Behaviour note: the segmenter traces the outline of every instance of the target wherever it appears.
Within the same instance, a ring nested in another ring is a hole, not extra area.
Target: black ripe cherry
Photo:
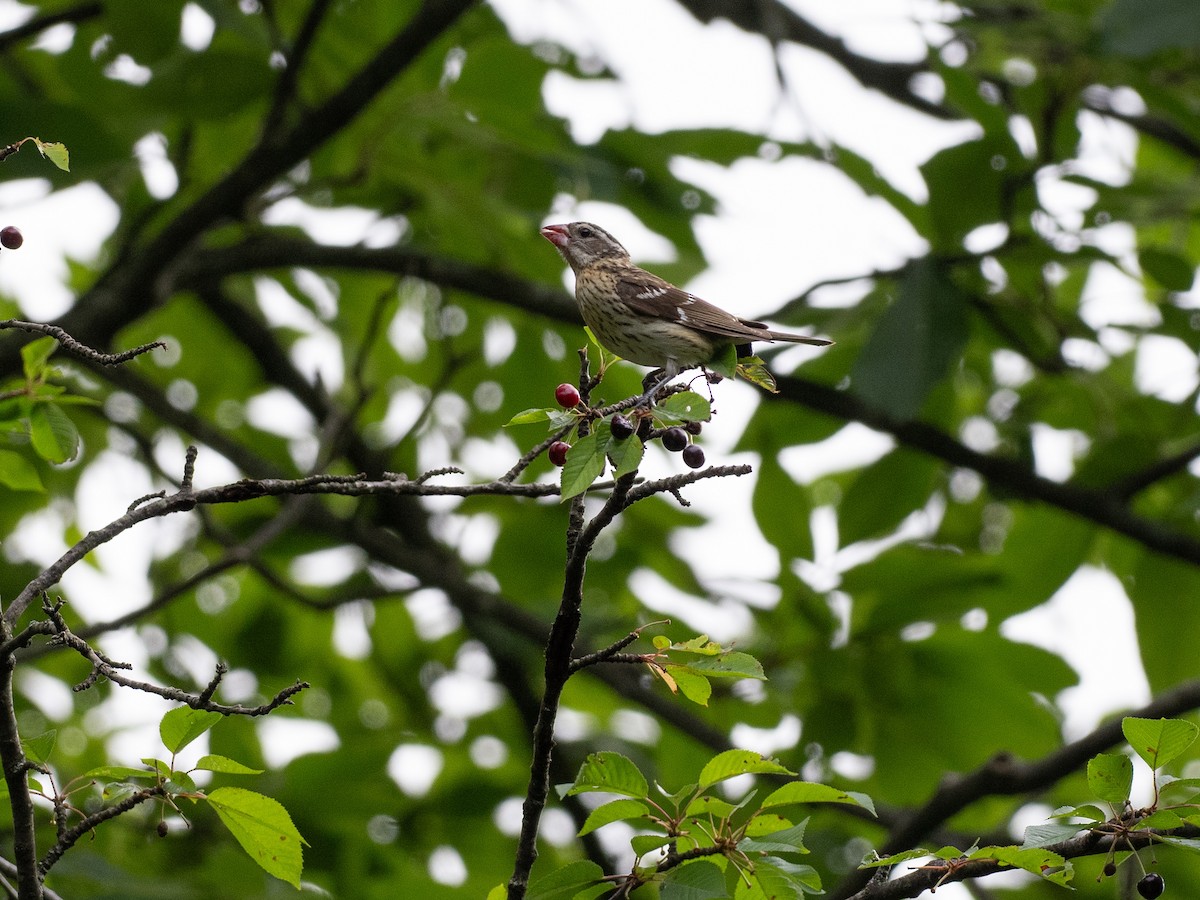
[[[1103,873],[1105,877],[1111,877],[1115,875],[1117,871],[1117,867],[1115,863],[1110,860],[1103,866]]]
[[[690,434],[694,436],[700,435],[702,430],[702,423],[698,421],[687,421],[684,426],[685,430]]]
[[[688,467],[695,469],[699,468],[705,464],[705,455],[703,449],[697,445],[691,444],[683,450],[682,456],[683,460]]]
[[[548,449],[548,457],[553,464],[560,467],[564,465],[566,460],[567,454],[571,445],[563,441],[555,441]]]
[[[19,229],[14,226],[6,226],[0,230],[0,244],[6,249],[15,250],[21,247],[23,243],[23,236]]]
[[[1162,876],[1157,873],[1152,872],[1143,876],[1137,884],[1137,890],[1141,897],[1152,900],[1161,896],[1165,889],[1165,881]]]
[[[684,449],[688,444],[688,437],[684,429],[676,426],[666,429],[662,434],[661,439],[663,447],[669,451],[674,452],[678,452]]]
[[[610,423],[610,428],[613,438],[617,440],[624,440],[630,437],[634,432],[634,427],[628,418],[620,414],[615,414]]]
[[[573,408],[579,404],[581,398],[578,389],[573,385],[567,383],[559,384],[555,391],[555,398],[559,405],[567,409]]]

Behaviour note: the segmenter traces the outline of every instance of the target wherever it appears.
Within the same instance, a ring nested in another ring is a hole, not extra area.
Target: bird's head
[[[547,225],[539,232],[556,247],[575,272],[599,260],[607,258],[629,260],[629,254],[621,244],[606,231],[598,226],[585,222],[575,222],[568,224]]]

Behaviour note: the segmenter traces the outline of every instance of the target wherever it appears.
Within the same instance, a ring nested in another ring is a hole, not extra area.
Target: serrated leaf
[[[1038,848],[1052,845],[1074,837],[1086,829],[1080,825],[1045,823],[1025,828],[1022,847],[1027,848]]]
[[[157,772],[122,766],[101,766],[89,770],[78,776],[79,780],[111,781],[116,782],[132,779],[147,779],[156,780],[158,776]]]
[[[1122,732],[1132,748],[1151,768],[1156,770],[1170,763],[1184,753],[1195,741],[1200,729],[1193,723],[1176,719],[1161,719],[1157,720],[1127,717],[1122,720]]]
[[[1188,850],[1194,853],[1200,853],[1200,839],[1192,838],[1179,837],[1168,835],[1157,835],[1155,840]]]
[[[757,357],[750,357],[739,360],[736,371],[737,375],[747,381],[771,393],[778,393],[777,384],[773,375],[766,367],[762,360]]]
[[[52,463],[61,463],[71,460],[76,456],[79,446],[79,433],[74,423],[58,405],[53,403],[39,403],[33,407],[30,413],[30,436],[32,446],[40,457]]]
[[[166,713],[160,723],[160,736],[164,746],[172,753],[177,753],[210,729],[223,718],[220,713],[198,710],[187,707],[178,707]]]
[[[1055,810],[1049,818],[1078,817],[1086,818],[1094,822],[1100,822],[1105,821],[1107,817],[1103,811],[1098,807],[1092,804],[1085,804],[1080,806],[1068,807],[1062,807]]]
[[[687,699],[702,706],[707,706],[712,690],[711,683],[702,675],[689,671],[687,667],[677,666],[667,664],[664,668],[672,679],[679,691]]]
[[[795,853],[808,854],[808,850],[804,845],[803,841],[808,820],[788,828],[744,840],[737,845],[742,852],[778,853]]]
[[[876,815],[872,799],[861,792],[845,791],[823,784],[808,782],[792,782],[777,789],[764,800],[761,808],[765,809],[776,806],[807,803],[836,803],[861,806]]]
[[[240,774],[244,775],[261,774],[264,770],[251,768],[233,759],[220,755],[210,755],[202,756],[195,765],[195,769],[230,774]]]
[[[673,394],[654,407],[655,414],[664,418],[669,418],[679,422],[705,422],[711,418],[711,406],[707,399],[692,391],[684,391]]]
[[[635,434],[623,440],[612,439],[608,442],[607,449],[608,457],[613,467],[613,478],[619,478],[637,470],[644,456],[644,446],[642,440]]]
[[[603,472],[606,464],[606,455],[603,448],[599,443],[597,430],[577,440],[568,451],[562,471],[560,485],[560,500],[565,501],[588,489]]]
[[[754,657],[740,651],[731,651],[716,657],[698,659],[685,664],[689,670],[709,677],[748,678],[759,680],[767,680],[761,665]]]
[[[1132,783],[1133,771],[1132,761],[1124,754],[1100,754],[1088,761],[1087,776],[1089,787],[1097,797],[1109,803],[1122,804],[1128,799]]]
[[[677,839],[667,835],[636,835],[630,839],[630,845],[637,858],[658,850]]]
[[[757,812],[745,827],[745,835],[753,837],[761,836],[793,827],[795,823],[784,817],[774,813],[767,813]],[[807,824],[807,818],[802,822]]]
[[[1158,810],[1145,818],[1139,823],[1139,827],[1160,830],[1169,830],[1181,827],[1184,819],[1178,814],[1170,810]]]
[[[1060,855],[1041,848],[1020,848],[1011,846],[999,847],[992,846],[978,849],[970,854],[971,859],[994,859],[1007,865],[1022,869],[1048,881],[1061,885],[1067,884],[1073,878],[1073,868],[1071,863]]]
[[[672,644],[672,649],[692,653],[702,654],[711,656],[716,655],[722,652],[724,648],[719,644],[710,640],[707,634],[702,634],[685,642]]]
[[[714,757],[702,768],[698,782],[700,789],[705,790],[721,781],[744,774],[780,774],[791,775],[795,774],[774,759],[766,758],[756,752],[738,749],[732,749],[721,753]]]
[[[538,423],[548,421],[553,413],[558,411],[551,408],[530,408],[520,412],[515,415],[506,423],[504,427]]]
[[[729,897],[725,884],[724,872],[712,861],[700,859],[680,865],[669,871],[661,883],[659,896],[665,900],[716,900]]]
[[[26,757],[35,762],[43,764],[48,761],[55,747],[57,738],[57,730],[51,729],[30,739],[21,741],[21,745]]]
[[[208,794],[207,799],[223,822],[246,851],[265,871],[299,889],[303,862],[303,847],[306,843],[294,825],[285,808],[274,799],[242,788],[220,788]]]
[[[616,793],[638,798],[646,798],[648,794],[648,785],[645,778],[633,762],[621,754],[611,751],[601,751],[589,755],[582,764],[575,781],[567,792],[568,795],[594,791],[602,791]]]
[[[582,836],[612,822],[645,817],[649,814],[649,809],[645,803],[639,800],[630,798],[624,798],[605,803],[593,810],[588,816],[578,835]]]
[[[604,873],[596,863],[588,860],[578,860],[531,882],[526,897],[530,900],[570,900],[580,896],[582,891],[592,885],[600,883]],[[503,898],[507,896],[507,886],[499,896]]]
[[[42,156],[48,159],[60,169],[69,172],[69,153],[65,145],[60,142],[45,142],[34,137],[34,142]]]
[[[915,848],[885,857],[864,859],[859,868],[869,868],[895,865],[902,862],[933,856],[932,852],[924,848]]]
[[[717,819],[726,819],[740,808],[740,804],[736,805],[716,797],[706,795],[694,798],[685,811],[686,815],[692,817],[711,817]]]
[[[783,900],[783,898],[801,898],[804,894],[821,892],[820,878],[815,869],[810,866],[790,863],[778,857],[769,856],[756,861],[752,877],[758,894],[754,890],[743,892],[740,883],[737,895],[738,900]]]
[[[32,341],[22,346],[20,352],[25,379],[29,381],[36,381],[44,376],[46,367],[50,357],[58,347],[58,343],[54,338],[47,336]]]

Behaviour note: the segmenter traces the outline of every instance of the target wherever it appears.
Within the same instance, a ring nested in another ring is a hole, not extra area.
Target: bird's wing
[[[639,270],[620,274],[616,287],[618,298],[634,311],[643,315],[685,325],[703,333],[742,340],[763,339],[767,328],[757,323],[746,322],[648,272]]]
[[[637,313],[685,325],[702,333],[738,342],[782,340],[824,345],[832,342],[816,338],[771,331],[765,324],[739,318],[700,298],[675,286],[658,276],[640,269],[619,274],[616,289],[618,298]]]

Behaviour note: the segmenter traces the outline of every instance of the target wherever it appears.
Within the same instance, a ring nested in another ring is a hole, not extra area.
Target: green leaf
[[[759,680],[767,680],[761,665],[754,657],[740,651],[731,651],[716,657],[703,658],[686,663],[686,669],[709,677],[748,678]]]
[[[579,836],[585,835],[611,822],[646,817],[649,813],[649,809],[645,803],[637,799],[623,798],[605,803],[593,810],[588,816],[583,826],[578,832]]]
[[[1122,732],[1132,748],[1151,768],[1156,770],[1167,765],[1185,752],[1195,741],[1200,729],[1193,723],[1175,719],[1160,719],[1156,720],[1127,717],[1122,720]]]
[[[1131,760],[1123,754],[1099,754],[1088,761],[1087,776],[1089,787],[1098,798],[1114,804],[1122,804],[1128,799],[1132,783],[1133,769]]]
[[[705,422],[711,418],[711,407],[707,399],[692,391],[685,391],[673,394],[653,408],[656,416],[672,423],[685,422]]]
[[[508,427],[549,421],[554,413],[561,412],[552,408],[529,408],[515,415],[506,423],[504,427]]]
[[[60,169],[64,171],[70,171],[69,164],[69,153],[65,145],[59,142],[44,142],[36,138],[34,140],[37,147],[42,156],[48,159]]]
[[[200,758],[194,768],[198,770],[202,770],[230,774],[250,775],[255,774],[261,774],[264,770],[251,768],[233,759],[223,756],[210,754]]]
[[[644,455],[644,446],[642,440],[635,434],[623,440],[611,439],[607,445],[607,452],[609,460],[613,467],[613,478],[619,478],[636,470],[640,465]]]
[[[36,381],[45,377],[45,371],[50,357],[58,347],[58,342],[52,337],[46,336],[34,340],[22,346],[21,355],[24,375],[27,381]]]
[[[682,864],[670,870],[660,884],[659,896],[664,900],[712,900],[729,897],[725,884],[725,876],[721,869],[711,861],[702,859]]]
[[[766,809],[777,806],[807,803],[835,803],[861,806],[875,815],[875,809],[872,801],[867,795],[857,792],[845,791],[823,784],[808,782],[792,782],[777,789],[764,800],[761,808]]]
[[[930,850],[923,848],[915,848],[885,857],[868,857],[860,864],[860,868],[869,868],[895,865],[902,862],[928,857],[934,855]],[[961,856],[961,852],[956,852],[955,856]]]
[[[1193,266],[1183,257],[1175,253],[1160,248],[1148,247],[1139,251],[1139,263],[1143,271],[1165,288],[1172,291],[1185,292],[1190,290],[1194,281],[1195,271]]]
[[[51,729],[31,739],[21,741],[21,745],[25,755],[29,759],[37,763],[44,764],[48,761],[54,749],[57,738],[57,730]]]
[[[752,838],[748,838],[739,843],[739,850],[748,853],[752,852],[771,853],[798,853],[805,854],[809,852],[803,842],[808,819],[789,828]]]
[[[574,443],[568,451],[561,475],[560,500],[565,501],[586,490],[603,473],[606,463],[606,452],[599,440],[599,427]]]
[[[899,295],[879,320],[857,359],[851,374],[851,388],[858,396],[897,419],[906,420],[916,416],[933,387],[940,382],[959,357],[968,335],[969,298],[950,281],[938,260],[926,258],[913,264],[901,283]]]
[[[738,359],[735,346],[729,345],[708,361],[705,367],[729,379],[735,378],[738,372]]]
[[[631,848],[635,855],[639,858],[677,840],[675,837],[667,835],[647,834],[649,835],[637,835],[630,839]]]
[[[807,894],[821,893],[821,882],[816,870],[809,866],[790,863],[778,857],[769,856],[755,861],[751,884],[743,887],[744,883],[740,881],[736,895],[737,900],[783,900],[787,898],[800,898]]]
[[[808,489],[796,483],[792,476],[780,466],[774,453],[767,451],[762,456],[751,501],[755,521],[764,538],[778,550],[785,563],[797,558],[811,559],[813,555],[812,535],[810,525],[811,503]]]
[[[978,849],[969,855],[973,859],[995,859],[1002,863],[1024,870],[1053,883],[1066,886],[1073,877],[1073,867],[1070,861],[1057,854],[1041,848],[997,847],[993,846]]]
[[[740,358],[736,371],[738,376],[760,388],[772,393],[778,393],[777,383],[773,375],[760,358],[756,356]]]
[[[285,808],[274,799],[242,788],[219,788],[208,794],[207,799],[223,822],[246,852],[267,872],[299,889],[303,862],[303,846],[307,843],[295,827]]]
[[[108,782],[118,782],[130,779],[144,779],[155,780],[159,777],[158,773],[144,769],[120,766],[101,766],[89,770],[78,776],[78,780],[92,780]]]
[[[166,749],[172,753],[177,753],[217,724],[224,717],[219,713],[193,709],[185,706],[172,709],[164,715],[160,723],[160,737]]]
[[[74,423],[58,405],[53,403],[39,403],[32,408],[30,415],[30,433],[32,446],[39,456],[52,463],[62,463],[75,458],[79,448],[79,433]]]
[[[531,882],[526,897],[530,900],[572,900],[572,898],[597,896],[594,892],[582,892],[591,885],[599,885],[601,894],[607,890],[601,881],[605,874],[596,863],[588,860],[578,860],[552,872]],[[507,896],[507,888],[500,897]]]
[[[43,492],[44,488],[37,470],[27,458],[12,450],[0,449],[0,484],[14,490],[36,492]]]
[[[585,332],[594,350],[596,351],[599,358],[599,366],[601,371],[605,370],[615,362],[620,361],[620,357],[610,351],[602,345],[588,326],[584,326]]]
[[[843,495],[838,505],[838,536],[842,546],[848,546],[859,541],[883,536],[894,531],[913,512],[923,507],[943,480],[942,466],[929,457],[898,448],[862,470]]]
[[[1200,853],[1200,839],[1194,838],[1177,837],[1170,835],[1157,835],[1156,840],[1187,850],[1194,853]]]
[[[1043,824],[1027,827],[1024,832],[1022,848],[1038,848],[1053,845],[1073,838],[1086,829],[1082,825],[1059,824]]]
[[[741,804],[736,805],[710,795],[694,797],[685,811],[687,816],[696,819],[725,819],[730,817],[740,808]]]
[[[711,684],[707,678],[692,671],[686,666],[673,665],[668,663],[664,667],[674,682],[679,691],[688,700],[702,706],[707,706],[712,690]]]
[[[711,759],[701,770],[698,784],[702,791],[721,781],[744,774],[780,774],[791,775],[795,774],[775,760],[763,756],[752,751],[737,749],[732,749],[721,753]]]
[[[602,791],[616,793],[639,798],[646,798],[648,794],[648,786],[645,778],[633,762],[621,754],[611,751],[602,751],[588,755],[581,767],[574,782],[567,792],[568,795],[594,791]]]

